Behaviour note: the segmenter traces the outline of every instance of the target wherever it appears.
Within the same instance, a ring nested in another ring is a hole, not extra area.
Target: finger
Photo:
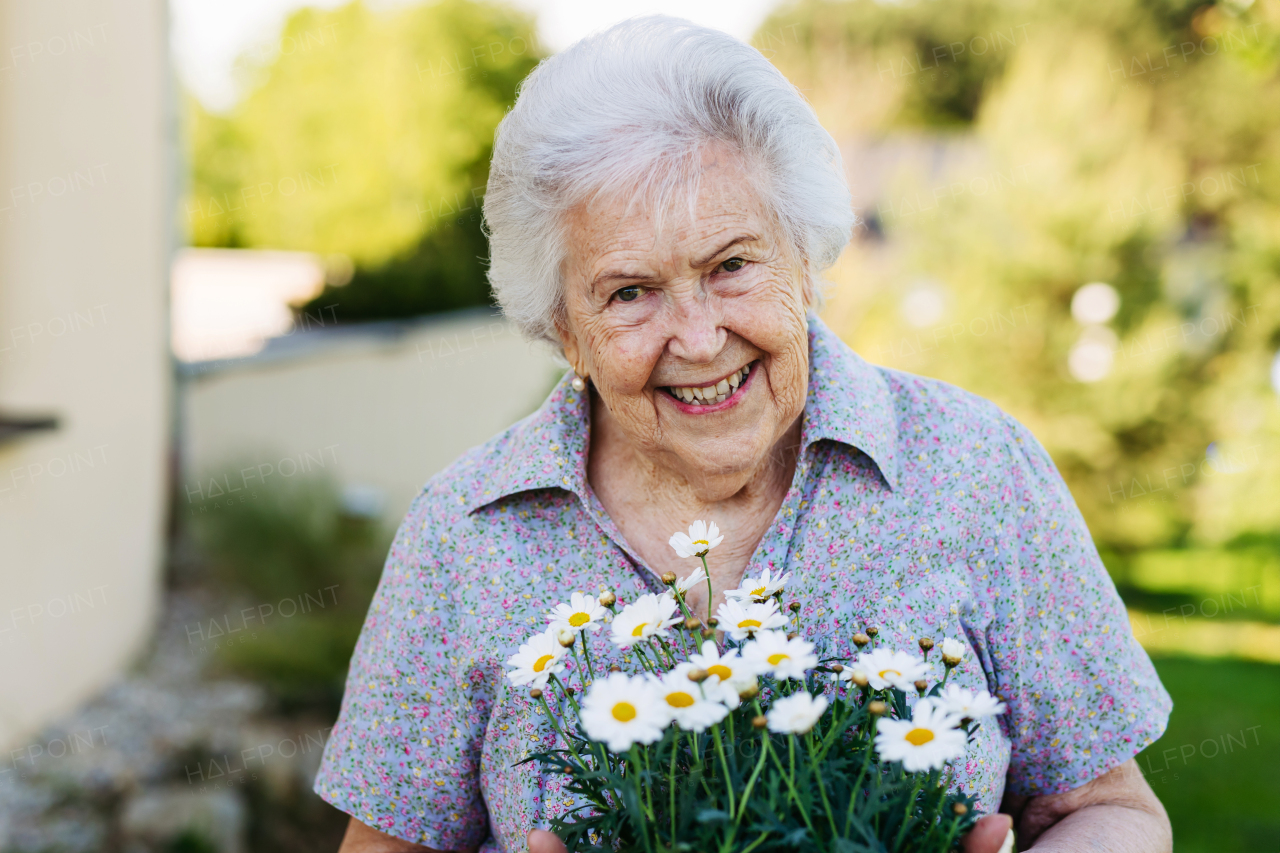
[[[534,829],[529,834],[527,840],[530,853],[568,853],[564,844],[555,834],[547,831]],[[991,853],[995,853],[994,847]]]
[[[1009,815],[1001,814],[992,814],[981,818],[970,832],[965,837],[962,842],[963,853],[1000,853],[1006,838],[1010,835],[1012,828],[1012,819]]]

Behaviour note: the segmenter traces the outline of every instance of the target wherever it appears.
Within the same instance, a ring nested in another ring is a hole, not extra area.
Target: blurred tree
[[[1280,2],[1208,4],[1178,0],[926,0],[893,4],[854,0],[790,6],[763,24],[756,40],[813,101],[824,122],[843,142],[931,138],[940,152],[963,142],[982,151],[981,165],[961,174],[892,181],[886,193],[895,203],[867,213],[886,238],[858,244],[834,274],[833,311],[841,332],[869,359],[942,378],[989,397],[1031,426],[1056,459],[1113,568],[1139,549],[1195,544],[1257,546],[1280,530],[1280,413],[1268,376],[1280,334]],[[1120,311],[1109,321],[1087,325],[1072,318],[1072,297],[1091,280],[1108,282],[1120,295]],[[946,308],[922,329],[904,310],[917,289]],[[1097,375],[1080,379],[1081,346],[1096,358]]]
[[[484,303],[490,299],[483,269],[487,250],[478,220],[495,126],[513,102],[517,84],[539,60],[531,18],[503,6],[458,0],[373,12],[358,1],[332,11],[305,9],[292,15],[272,48],[250,53],[239,64],[249,92],[227,115],[213,115],[188,98],[187,133],[192,173],[184,210],[193,244],[202,246],[267,247],[346,255],[355,262],[354,278],[339,291],[324,293],[315,304],[335,305],[339,321],[399,317]]]

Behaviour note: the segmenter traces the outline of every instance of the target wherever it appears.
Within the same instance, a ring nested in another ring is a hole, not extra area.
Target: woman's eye
[[[721,264],[721,269],[727,272],[736,272],[746,265],[746,261],[741,258],[735,257],[727,260]]]
[[[620,301],[625,302],[633,301],[641,295],[642,291],[641,287],[637,286],[631,286],[622,288],[615,292],[614,297]]]

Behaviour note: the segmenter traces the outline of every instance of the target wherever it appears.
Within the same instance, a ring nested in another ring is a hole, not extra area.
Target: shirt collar
[[[586,391],[576,392],[571,385],[572,373],[566,373],[539,409],[470,459],[473,466],[488,469],[471,478],[474,485],[466,502],[467,513],[507,496],[525,491],[553,489],[569,490],[585,501],[588,490],[586,479],[586,453],[589,442],[589,409]],[[816,316],[809,317],[810,370],[808,395],[802,428],[802,446],[806,448],[819,440],[831,440],[858,449],[870,457],[891,489],[897,490],[896,449],[898,433],[890,389],[883,371],[859,357]]]

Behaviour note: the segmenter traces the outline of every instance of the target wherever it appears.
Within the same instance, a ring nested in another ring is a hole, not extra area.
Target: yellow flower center
[[[769,656],[767,659],[770,664],[775,666],[785,660],[790,659],[790,656],[784,653],[776,653]]]
[[[641,623],[635,627],[632,633],[632,637],[640,637],[646,625],[645,623]]]
[[[618,702],[613,707],[611,712],[614,719],[620,722],[628,722],[634,719],[636,715],[636,709],[631,703],[625,702]]]
[[[721,664],[717,664],[709,667],[707,669],[708,674],[718,676],[722,681],[730,679],[732,676],[732,671],[727,667]]]
[[[738,622],[738,627],[743,628],[753,627],[760,628],[762,623],[758,620],[752,619],[746,619]]]
[[[923,728],[914,728],[906,734],[905,740],[914,746],[921,746],[933,740],[935,736],[931,730]]]
[[[666,700],[670,706],[680,708],[689,707],[694,704],[694,699],[689,693],[683,692],[674,692],[667,694]]]
[[[883,679],[887,678],[887,674],[891,673],[896,676],[901,677],[901,673],[899,671],[891,669],[884,669],[879,672],[879,677]]]
[[[691,544],[698,545],[705,545],[709,546],[709,540],[694,540]]]
[[[764,597],[767,591],[767,587],[761,586],[751,591],[751,595],[754,597]]]
[[[574,613],[569,619],[568,622],[572,627],[580,627],[588,622],[590,618],[588,614],[583,612]]]
[[[533,665],[533,671],[538,672],[542,672],[549,661],[553,660],[554,655],[547,654],[540,657]]]

